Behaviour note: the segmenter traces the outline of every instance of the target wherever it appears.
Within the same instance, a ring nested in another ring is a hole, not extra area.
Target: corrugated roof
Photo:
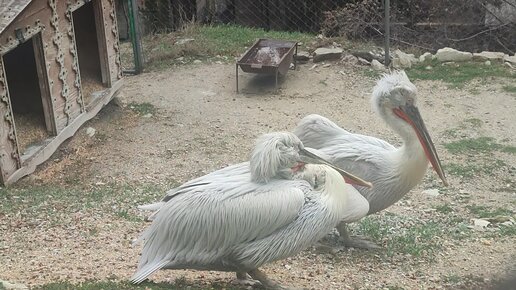
[[[32,0],[0,0],[0,33],[2,33],[6,28],[16,17],[18,15],[25,9]]]

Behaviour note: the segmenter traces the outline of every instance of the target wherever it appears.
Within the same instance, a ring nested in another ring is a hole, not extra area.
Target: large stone
[[[392,66],[397,69],[407,68],[411,68],[412,65],[418,62],[418,60],[413,54],[409,54],[405,53],[398,49],[393,52],[392,57]]]
[[[374,58],[371,62],[371,66],[374,70],[383,72],[387,71],[384,65],[377,60],[375,59]]]
[[[445,48],[439,49],[436,54],[436,58],[441,62],[455,62],[468,61],[472,59],[473,58],[473,54],[469,52],[465,52],[456,50],[452,48],[446,47]]]
[[[310,57],[310,56],[309,52],[305,51],[298,51],[296,55],[295,56],[296,61],[302,62],[306,62],[309,61]]]
[[[370,62],[372,62],[373,59],[375,59],[379,61],[383,61],[383,59],[382,55],[374,53],[375,52],[369,51],[353,51],[352,54],[353,55],[359,58],[365,59],[366,60]]]
[[[319,48],[314,51],[313,60],[313,62],[319,62],[327,60],[333,60],[340,59],[344,50],[341,48]]]
[[[512,64],[512,65],[516,65],[516,55],[513,56],[505,55],[503,59],[506,62],[508,62]]]
[[[486,60],[493,61],[503,61],[505,54],[501,52],[493,52],[487,51],[483,51],[480,53],[473,53],[473,58],[474,60],[483,61],[488,61]]]
[[[18,290],[28,290],[29,288],[23,284],[9,283],[11,282],[5,281],[4,281],[0,279],[0,289]]]
[[[421,55],[420,54],[419,61],[422,62],[429,61],[431,60],[433,55],[430,52],[426,52]]]

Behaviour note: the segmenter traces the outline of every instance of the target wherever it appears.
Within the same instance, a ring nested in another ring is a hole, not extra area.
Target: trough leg
[[[236,90],[237,94],[239,92],[238,81],[238,64],[236,64]]]
[[[275,90],[279,89],[278,88],[278,71],[276,71],[275,76]]]

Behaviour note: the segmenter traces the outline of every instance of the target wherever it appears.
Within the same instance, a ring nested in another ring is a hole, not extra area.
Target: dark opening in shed
[[[76,44],[79,63],[79,69],[81,78],[82,94],[86,107],[91,102],[92,98],[91,94],[104,89],[105,82],[102,73],[101,59],[97,31],[97,25],[99,25],[96,15],[95,10],[99,4],[98,1],[92,1],[85,4],[72,13],[74,27]]]
[[[29,146],[37,144],[49,137],[53,132],[53,126],[51,122],[46,122],[45,113],[50,114],[50,110],[44,106],[43,102],[48,101],[44,98],[50,98],[46,92],[42,93],[43,82],[46,81],[46,77],[42,78],[38,73],[38,64],[41,68],[45,63],[36,63],[43,60],[36,56],[41,44],[41,39],[38,35],[21,44],[14,49],[3,56],[5,71],[11,104],[13,112],[17,138],[20,152],[23,153]]]

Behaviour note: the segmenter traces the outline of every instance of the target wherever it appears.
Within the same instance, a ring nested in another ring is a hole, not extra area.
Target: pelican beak
[[[302,162],[306,163],[319,164],[323,164],[328,166],[334,169],[340,173],[343,177],[347,183],[354,184],[365,187],[372,188],[373,187],[371,183],[362,179],[343,170],[337,167],[316,154],[309,151],[305,149],[300,149],[299,153],[302,158]]]
[[[417,107],[412,104],[408,104],[392,110],[399,117],[404,120],[412,126],[415,131],[429,161],[431,162],[432,166],[442,181],[445,186],[448,186],[448,182],[446,178],[445,174],[442,168],[441,163],[436,150],[422,118]]]

